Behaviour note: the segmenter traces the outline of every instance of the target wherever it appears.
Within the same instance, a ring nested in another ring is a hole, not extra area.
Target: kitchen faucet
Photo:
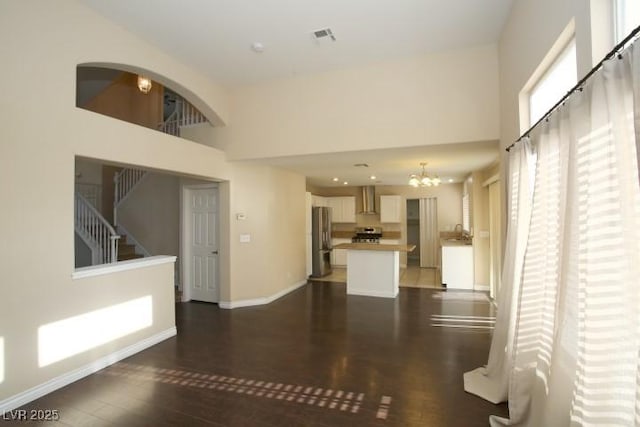
[[[459,232],[461,236],[463,232],[463,228],[462,224],[456,224],[454,228],[454,232],[458,232],[458,227],[460,228]]]

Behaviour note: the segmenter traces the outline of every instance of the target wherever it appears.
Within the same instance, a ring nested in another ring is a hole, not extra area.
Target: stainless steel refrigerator
[[[331,209],[327,207],[312,207],[312,227],[311,231],[312,237],[312,277],[321,277],[330,274],[332,270],[331,267]]]

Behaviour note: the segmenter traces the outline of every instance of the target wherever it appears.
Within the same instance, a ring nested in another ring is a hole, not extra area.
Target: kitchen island
[[[347,249],[347,294],[392,298],[397,296],[399,288],[399,252],[410,252],[415,249],[415,245],[384,244],[374,243],[344,243],[334,246],[334,249]]]

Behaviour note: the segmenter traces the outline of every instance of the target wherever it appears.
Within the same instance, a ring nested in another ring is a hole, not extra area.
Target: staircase
[[[92,265],[111,263],[118,261],[118,241],[120,237],[104,217],[99,213],[95,207],[80,194],[76,191],[74,207],[75,223],[75,231],[89,248],[91,252],[91,261]]]
[[[116,174],[114,178],[114,225],[110,224],[94,206],[95,200],[91,203],[82,193],[82,188],[76,186],[74,210],[75,214],[75,231],[89,249],[91,253],[91,266],[141,258],[148,254],[141,246],[121,225],[116,232],[117,220],[117,209],[148,173],[140,169],[125,168]],[[140,247],[145,254],[139,254]],[[130,236],[133,242],[128,241]]]
[[[185,99],[176,94],[172,94],[172,98],[170,101],[175,104],[174,110],[163,122],[159,124],[158,129],[162,132],[176,136],[180,136],[180,127],[204,123],[208,122],[207,118],[195,107]]]
[[[114,176],[114,195],[113,218],[114,225],[118,230],[121,237],[117,259],[121,261],[142,258],[149,255],[142,247],[130,234],[122,225],[118,224],[118,208],[141,182],[148,173],[143,170],[131,168],[124,168]],[[142,255],[137,251],[138,247],[143,253]],[[129,236],[133,241],[129,242]]]
[[[134,189],[143,179],[147,174],[147,172],[143,170],[131,168],[124,168],[114,176],[114,195],[113,218],[114,226],[118,226],[117,215],[118,208]]]
[[[117,260],[120,261],[143,258],[145,256],[136,252],[136,244],[131,244],[127,242],[127,235],[122,235],[119,242],[118,249]]]

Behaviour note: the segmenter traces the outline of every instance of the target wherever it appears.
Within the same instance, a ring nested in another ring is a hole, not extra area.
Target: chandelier
[[[148,94],[150,91],[152,87],[152,80],[147,77],[140,75],[138,75],[137,82],[138,89],[144,94]]]
[[[419,164],[422,166],[422,170],[420,174],[412,174],[410,177],[409,184],[413,187],[436,186],[440,184],[441,180],[437,175],[433,176],[430,175],[425,172],[425,167],[427,163],[423,162]]]

